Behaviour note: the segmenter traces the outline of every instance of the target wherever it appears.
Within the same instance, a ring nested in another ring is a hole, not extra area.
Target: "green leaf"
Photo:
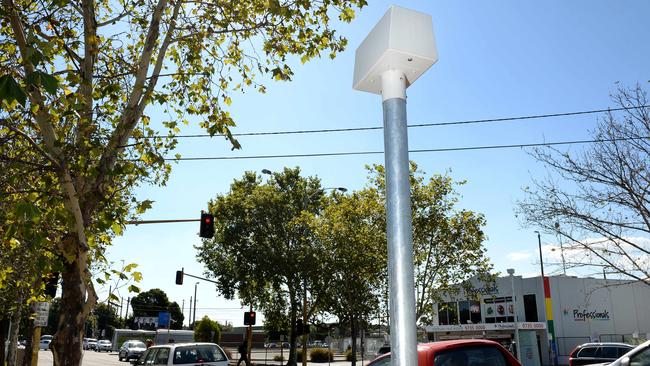
[[[138,293],[140,292],[140,288],[134,285],[130,285],[128,288],[128,291],[131,292]]]
[[[45,90],[47,92],[52,95],[55,95],[58,88],[58,80],[53,76],[45,73],[41,73],[41,84]]]
[[[112,231],[117,235],[121,235],[123,231],[123,229],[122,224],[121,226],[119,222],[114,222],[111,226]]]
[[[125,272],[130,272],[137,267],[138,267],[138,264],[136,263],[131,263],[127,265],[126,265],[123,270]]]
[[[26,94],[20,86],[14,79],[11,75],[4,75],[0,77],[0,101],[5,100],[9,103],[13,102],[15,100],[24,106],[26,101]]]
[[[133,272],[132,277],[133,275],[133,279],[137,282],[140,282],[142,280],[143,276],[141,272],[135,271],[137,272]]]

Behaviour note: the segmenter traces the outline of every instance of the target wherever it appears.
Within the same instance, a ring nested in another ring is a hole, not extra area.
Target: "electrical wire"
[[[424,153],[447,152],[461,151],[484,150],[500,149],[555,146],[564,145],[613,142],[648,139],[649,137],[620,138],[616,139],[579,140],[567,141],[520,144],[492,145],[474,146],[428,149],[417,149],[409,150],[409,153]],[[238,156],[193,157],[169,158],[163,159],[166,161],[191,161],[214,160],[241,160],[264,159],[291,158],[320,157],[342,156],[365,155],[372,155],[383,154],[383,151],[359,151],[357,152],[341,152],[319,153],[295,154],[260,155]]]
[[[523,120],[552,118],[561,117],[593,114],[646,108],[650,107],[650,105],[644,105],[640,106],[636,106],[590,110],[567,112],[543,114],[496,118],[469,120],[412,124],[407,125],[408,128],[415,128],[474,124],[493,123]],[[366,127],[357,127],[329,129],[296,130],[259,132],[232,133],[233,137],[256,136],[289,135],[298,134],[327,133],[381,130],[383,126],[368,126]],[[222,134],[209,135],[211,134],[191,134],[189,135],[175,135],[174,138],[192,138],[215,137],[226,137]],[[144,139],[154,138],[156,137],[141,137]]]

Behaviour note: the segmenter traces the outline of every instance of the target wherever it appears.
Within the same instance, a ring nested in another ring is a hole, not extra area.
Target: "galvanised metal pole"
[[[418,366],[417,352],[413,256],[411,207],[410,200],[410,167],[409,163],[406,109],[406,77],[401,70],[388,70],[382,73],[382,100],[383,110],[386,182],[387,234],[388,248],[388,265],[390,292],[391,364],[402,366]]]

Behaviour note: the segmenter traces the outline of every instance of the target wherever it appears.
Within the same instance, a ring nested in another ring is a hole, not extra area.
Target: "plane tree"
[[[413,233],[414,281],[416,296],[416,319],[420,325],[432,324],[435,306],[443,300],[443,294],[471,293],[473,286],[472,280],[477,279],[487,282],[493,281],[492,267],[483,244],[486,238],[483,228],[486,224],[485,217],[481,214],[470,210],[458,208],[459,195],[456,189],[467,182],[454,180],[448,175],[434,174],[425,180],[425,173],[419,170],[416,162],[410,162],[410,178]],[[370,187],[374,187],[380,194],[382,201],[385,201],[385,171],[382,165],[368,167],[369,175],[368,179]],[[388,290],[379,292],[387,296]],[[382,225],[385,232],[385,221]]]
[[[60,258],[63,287],[58,328],[53,343],[54,365],[78,365],[81,361],[81,340],[85,321],[97,301],[91,270],[93,263],[105,260],[103,254],[115,235],[120,235],[127,216],[140,214],[153,205],[151,201],[134,195],[135,187],[145,184],[165,184],[172,166],[165,159],[176,144],[175,136],[183,125],[196,123],[213,135],[224,135],[236,149],[239,145],[229,132],[234,122],[228,111],[233,93],[251,89],[264,92],[268,80],[291,80],[293,60],[305,62],[322,54],[333,57],[345,47],[346,39],[337,35],[331,24],[337,20],[350,21],[354,16],[354,9],[365,5],[365,0],[285,1],[281,0],[211,1],[158,0],[154,1],[53,1],[2,0],[0,12],[0,111],[0,141],[13,134],[16,138],[0,145],[0,160],[11,160],[19,171],[11,177],[47,182],[40,187],[44,212],[60,230],[52,241],[41,241],[42,249]],[[16,143],[29,147],[21,157],[13,154]],[[11,188],[3,185],[2,197]],[[29,194],[18,189],[11,194]],[[152,119],[155,110],[161,116]]]
[[[280,324],[287,324],[291,327],[288,365],[295,365],[297,335],[293,326],[298,318],[305,287],[311,289],[308,293],[310,308],[317,308],[322,299],[320,286],[313,286],[321,279],[324,263],[321,259],[329,255],[316,245],[313,231],[309,230],[308,216],[322,210],[322,191],[319,179],[312,177],[301,177],[299,168],[286,168],[281,172],[274,173],[267,182],[263,182],[260,176],[252,172],[245,173],[243,177],[232,182],[229,193],[219,195],[208,203],[209,211],[215,214],[215,237],[211,240],[204,240],[198,248],[197,259],[206,266],[206,275],[216,279],[218,292],[230,299],[237,297],[246,305],[251,305],[265,313],[269,313]]]
[[[327,255],[321,258],[324,264],[321,274],[321,281],[318,285],[324,289],[324,299],[319,310],[337,317],[341,325],[350,325],[352,354],[356,355],[357,351],[356,339],[363,327],[377,311],[380,299],[379,292],[383,283],[386,264],[386,246],[385,231],[381,224],[385,221],[383,217],[383,204],[376,190],[371,188],[345,195],[334,193],[326,202],[321,214],[312,218],[312,229],[317,235],[317,243]],[[356,365],[356,356],[352,361],[352,366]]]

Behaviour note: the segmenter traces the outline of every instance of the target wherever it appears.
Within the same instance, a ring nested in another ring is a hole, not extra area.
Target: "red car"
[[[458,340],[442,341],[423,344],[418,344],[417,348],[418,356],[418,366],[521,366],[517,359],[497,342],[480,339],[469,339],[465,340]],[[390,366],[390,352],[378,357],[366,366]]]

